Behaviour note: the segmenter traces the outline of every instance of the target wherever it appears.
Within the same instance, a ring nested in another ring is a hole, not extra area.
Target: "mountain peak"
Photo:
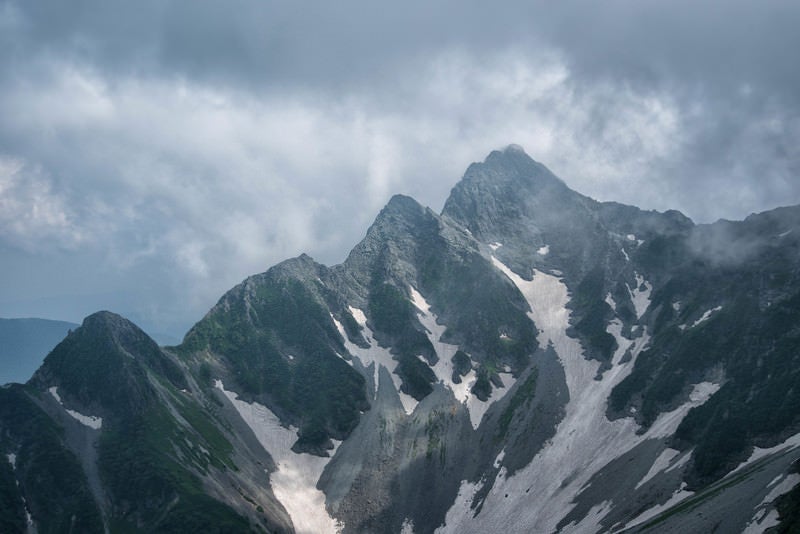
[[[586,198],[571,190],[545,166],[535,161],[519,145],[510,145],[504,149],[491,152],[483,162],[470,165],[463,177],[453,188],[442,213],[466,227],[480,240],[487,242],[495,241],[524,219],[539,229],[555,225],[561,225],[566,214],[581,215]]]
[[[177,366],[164,355],[156,343],[135,324],[121,316],[107,311],[101,311],[86,317],[81,326],[68,335],[45,359],[44,363],[34,375],[29,383],[43,390],[55,385],[86,406],[98,403],[104,406],[115,406],[121,410],[132,411],[142,407],[141,399],[147,397],[152,393],[146,383],[146,367],[163,376],[179,388],[186,388],[185,379]]]
[[[103,310],[94,313],[84,318],[81,327],[92,330],[95,329],[114,329],[121,328],[126,329],[132,327],[137,328],[130,321],[119,315],[109,311]]]
[[[394,194],[386,205],[381,211],[380,216],[386,214],[406,215],[417,216],[425,211],[425,208],[414,199],[409,196],[401,194]]]
[[[503,149],[503,152],[519,152],[527,155],[523,147],[517,144],[512,143],[507,146]]]
[[[396,194],[389,201],[380,212],[367,233],[367,238],[374,237],[382,240],[392,236],[399,236],[423,223],[435,215],[412,198],[406,195]]]

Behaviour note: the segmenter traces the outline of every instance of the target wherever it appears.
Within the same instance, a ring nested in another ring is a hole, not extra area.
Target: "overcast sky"
[[[437,211],[470,162],[482,160],[492,150],[516,142],[577,190],[600,200],[616,200],[650,209],[679,209],[700,223],[800,203],[800,1],[647,0],[474,2],[461,0],[297,2],[283,1],[0,1],[0,317],[36,316],[75,321],[101,308],[122,313],[150,331],[180,336],[231,286],[281,260],[306,252],[325,264],[340,263],[393,193],[406,193]]]

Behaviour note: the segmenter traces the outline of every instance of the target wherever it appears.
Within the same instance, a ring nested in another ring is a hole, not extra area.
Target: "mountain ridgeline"
[[[0,388],[0,532],[415,532],[795,532],[800,527],[798,494],[800,441],[800,207],[780,208],[739,221],[697,225],[677,211],[656,212],[582,196],[514,145],[471,165],[438,214],[405,196],[393,197],[343,263],[329,268],[302,254],[231,288],[175,347],[160,347],[132,323],[107,311],[91,315],[51,352],[29,382]]]

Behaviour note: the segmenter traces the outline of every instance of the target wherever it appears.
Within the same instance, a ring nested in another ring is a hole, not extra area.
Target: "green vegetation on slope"
[[[420,329],[413,306],[403,292],[393,285],[378,282],[377,278],[370,291],[369,313],[377,332],[385,334],[394,348],[398,366],[396,371],[402,380],[401,390],[418,400],[422,399],[432,391],[431,384],[435,382],[436,378],[431,368],[416,356],[420,355],[428,359],[435,358],[435,352],[426,334]]]
[[[77,459],[67,448],[63,441],[62,431],[31,399],[21,385],[9,388],[0,388],[0,451],[16,451],[16,470],[10,475],[18,480],[31,513],[40,533],[82,532],[103,532],[103,527],[99,511],[91,495],[86,478]],[[3,501],[0,524],[15,524],[19,516],[18,501],[7,470],[11,467],[3,457],[4,468],[0,480],[4,492],[11,497],[11,501]]]
[[[207,349],[224,356],[234,374],[237,383],[247,395],[264,397],[267,404],[300,428],[298,446],[302,450],[321,452],[330,436],[342,440],[358,423],[360,411],[367,409],[364,378],[347,364],[336,352],[344,353],[344,347],[327,311],[304,282],[273,270],[254,279],[252,293],[242,285],[229,292],[215,309],[191,330],[179,351],[185,355]]]

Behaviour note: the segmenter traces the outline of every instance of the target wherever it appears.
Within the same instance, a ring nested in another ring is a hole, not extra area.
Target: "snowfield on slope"
[[[102,429],[102,418],[97,416],[88,416],[73,410],[68,409],[64,406],[59,394],[58,395],[57,387],[54,386],[47,389],[55,399],[65,410],[69,415],[87,427],[97,430]]]
[[[779,477],[770,484],[771,488],[770,492],[764,497],[758,508],[756,514],[746,527],[742,534],[757,534],[765,531],[767,529],[779,525],[779,513],[774,507],[770,507],[778,498],[792,490],[800,481],[800,474],[792,473],[785,476]]]
[[[257,403],[248,403],[239,399],[235,392],[225,390],[222,381],[215,379],[215,386],[228,398],[244,421],[252,430],[258,440],[273,459],[278,470],[270,474],[270,481],[275,495],[287,511],[298,534],[324,534],[341,532],[342,525],[331,517],[326,510],[324,493],[315,487],[326,465],[332,459],[306,454],[297,454],[290,449],[297,438],[297,428],[283,426],[277,416],[266,407]],[[334,442],[337,448],[340,442]],[[336,447],[331,455],[335,454]]]
[[[679,327],[682,331],[688,328],[694,328],[706,321],[715,313],[721,310],[723,306],[717,306],[704,312],[700,318],[695,321],[692,325],[688,326],[685,324],[679,325]]]
[[[630,373],[637,356],[650,340],[646,333],[633,341],[621,336],[622,325],[618,320],[612,321],[608,331],[617,339],[619,346],[612,359],[612,367],[604,373],[602,380],[596,380],[599,362],[585,359],[579,342],[566,334],[570,318],[568,290],[562,279],[534,269],[532,281],[525,280],[493,257],[493,264],[514,282],[526,299],[531,309],[529,315],[539,330],[539,346],[552,345],[564,368],[570,397],[564,418],[559,424],[555,435],[526,467],[508,477],[505,468],[501,468],[479,514],[474,519],[469,511],[480,485],[463,481],[457,499],[437,533],[518,531],[521,524],[530,532],[552,532],[574,505],[575,498],[586,485],[592,476],[610,462],[646,439],[668,436],[673,432],[690,408],[706,401],[718,388],[716,384],[705,383],[696,385],[689,402],[671,412],[662,414],[644,435],[636,435],[638,427],[632,417],[609,422],[605,414],[607,399],[612,388]],[[569,528],[570,532],[595,532],[599,523],[612,507],[613,503],[598,503],[582,522]],[[646,291],[633,290],[632,295],[638,313],[643,313],[649,305],[650,286],[645,283]],[[629,348],[633,358],[621,364],[622,357]],[[640,286],[645,281],[636,276]]]
[[[637,318],[641,318],[644,314],[649,306],[650,302],[650,295],[653,289],[651,284],[644,279],[644,277],[637,273],[635,273],[636,285],[633,289],[626,285],[630,295],[630,297],[636,311]]]
[[[473,428],[477,429],[485,413],[492,404],[504,396],[516,381],[511,373],[498,373],[503,384],[503,388],[493,387],[490,396],[486,401],[482,401],[475,396],[471,394],[471,389],[477,379],[475,371],[471,370],[461,379],[461,383],[457,384],[452,381],[453,369],[452,358],[460,347],[445,343],[441,339],[447,327],[439,324],[437,316],[431,311],[430,306],[422,295],[415,288],[410,287],[413,303],[418,311],[418,317],[422,325],[426,328],[428,337],[436,352],[438,359],[437,363],[431,367],[440,383],[444,385],[452,391],[457,401],[463,403],[467,408]]]
[[[373,400],[377,394],[379,381],[380,367],[385,367],[389,372],[406,414],[411,415],[419,402],[413,397],[401,391],[402,379],[395,372],[398,364],[388,348],[381,347],[373,337],[373,333],[366,323],[366,317],[362,310],[350,307],[350,312],[362,328],[362,335],[369,345],[366,349],[355,344],[350,341],[341,323],[331,315],[332,320],[343,339],[346,350],[354,357],[358,359],[366,369],[373,364],[373,383],[374,387]]]

